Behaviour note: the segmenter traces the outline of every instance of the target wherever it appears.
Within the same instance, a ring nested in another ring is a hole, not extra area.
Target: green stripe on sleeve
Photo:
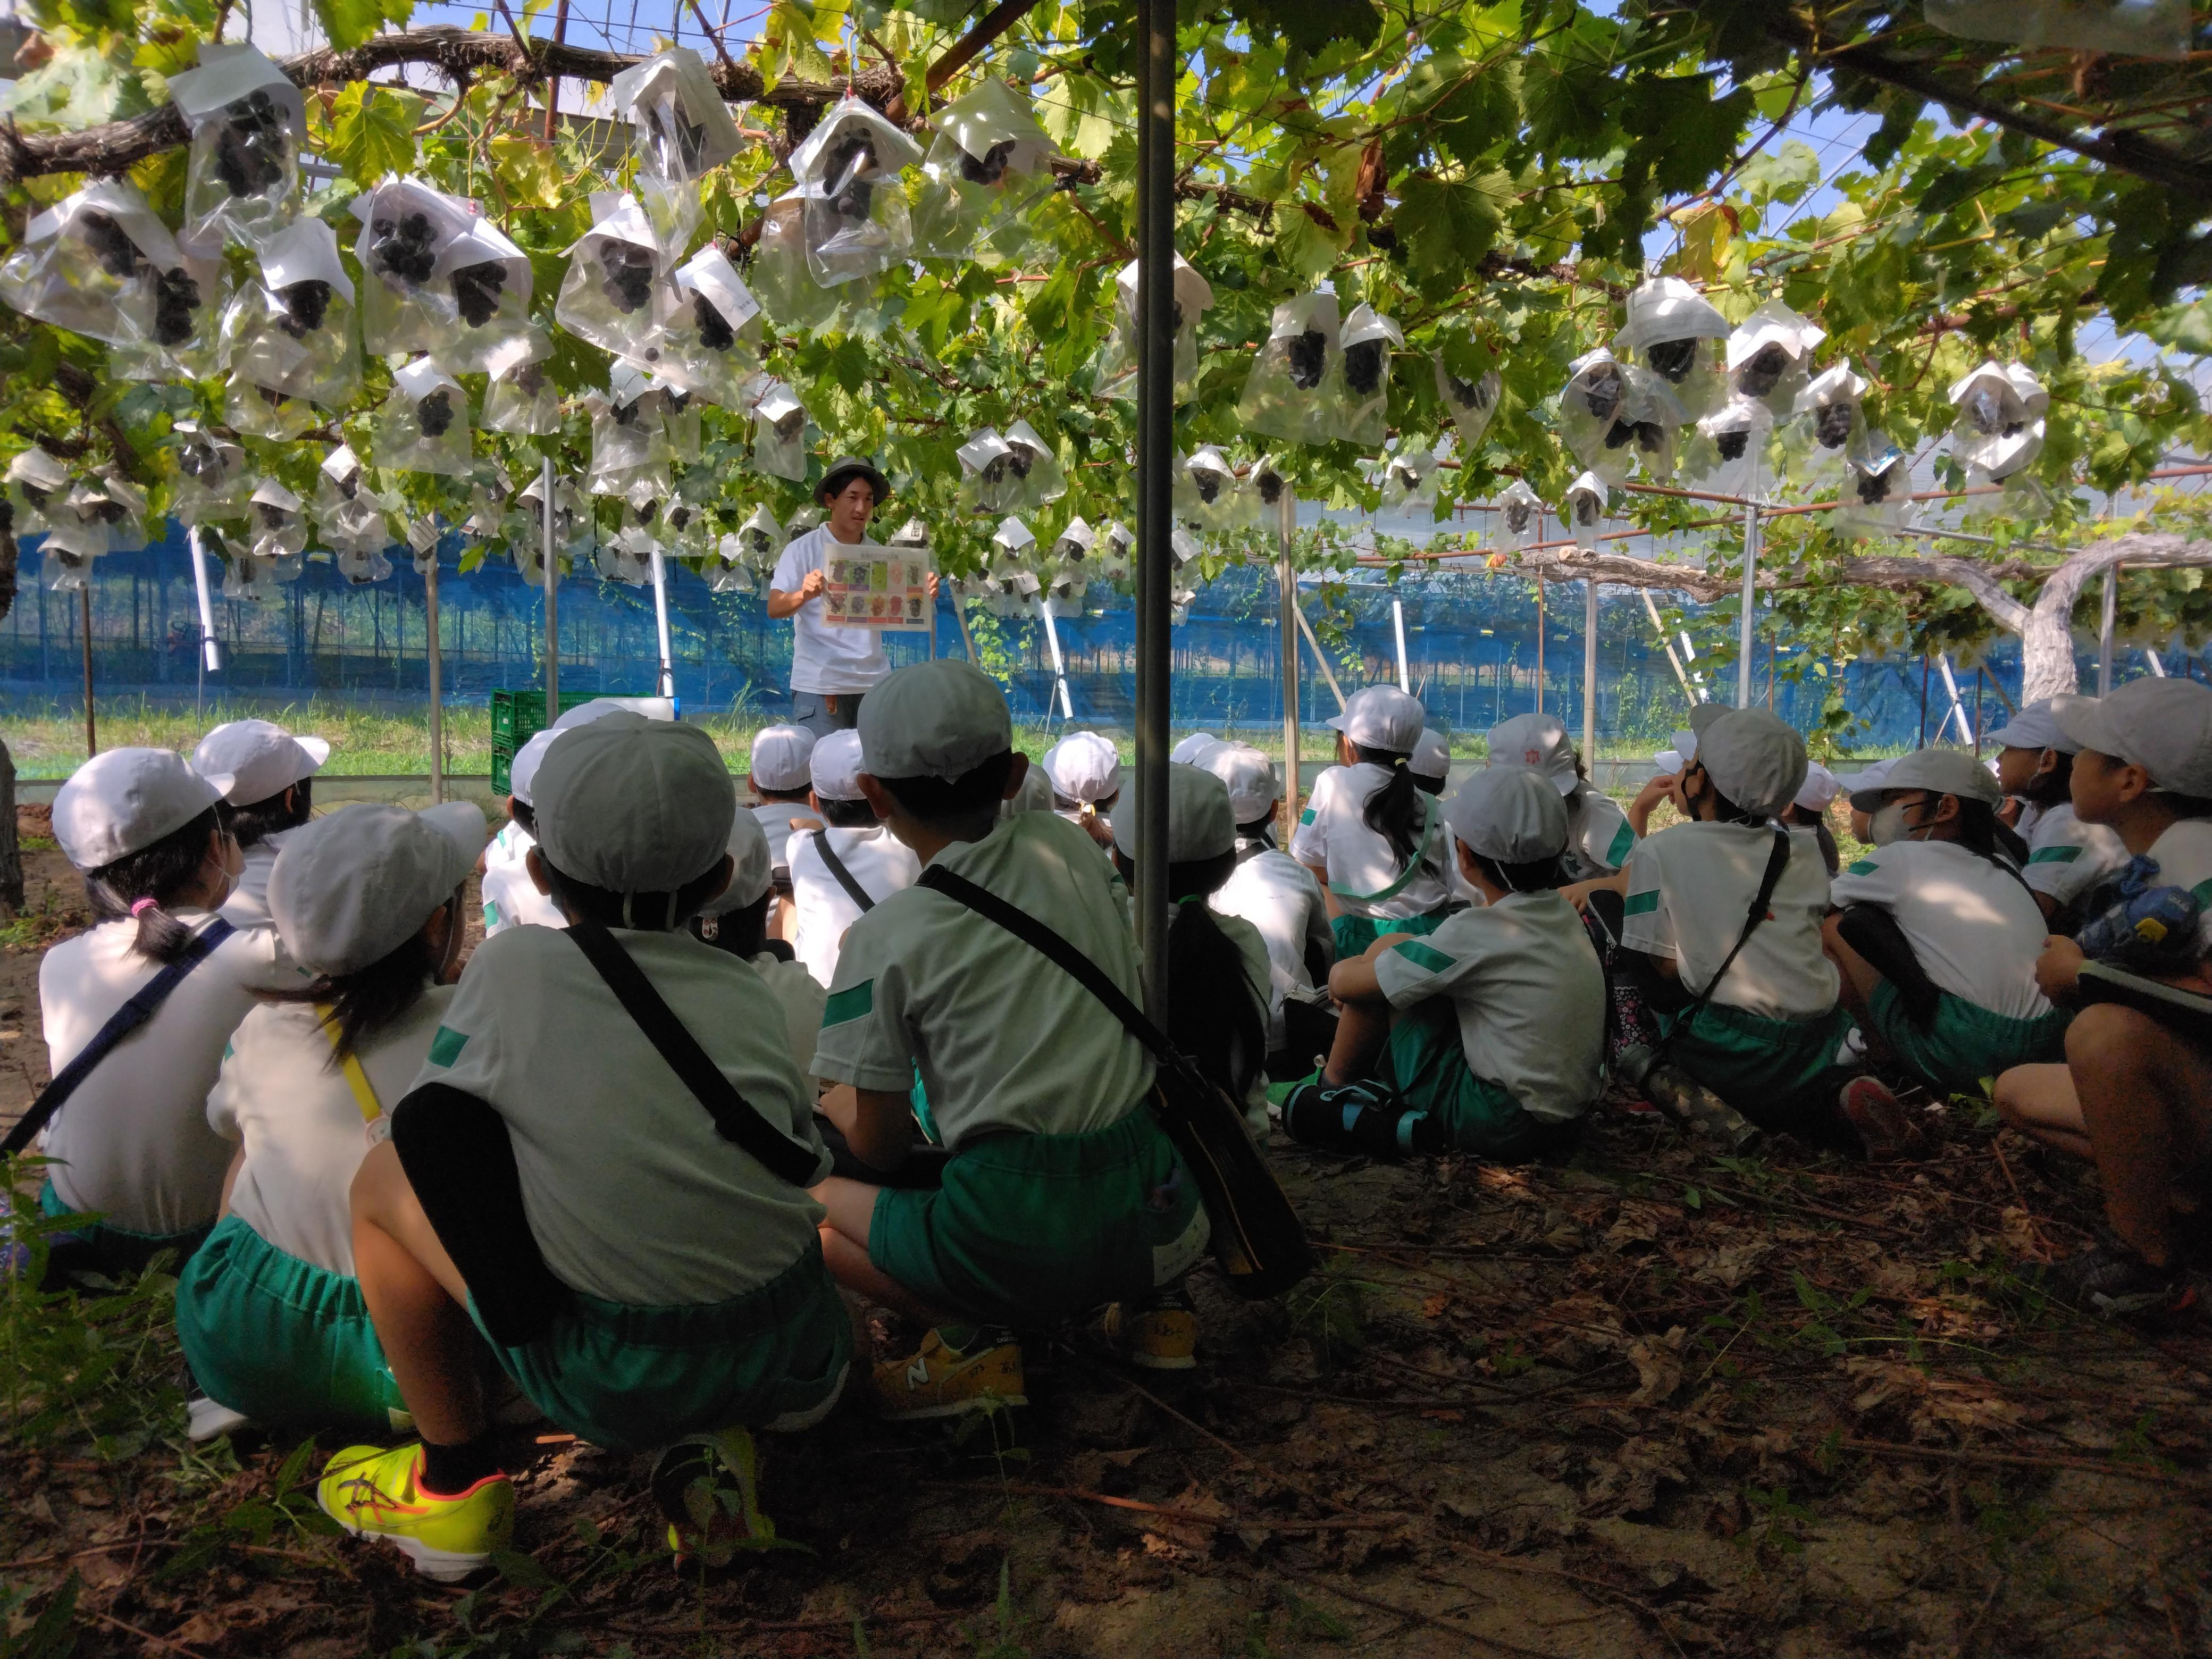
[[[2201,907],[2212,906],[2212,878],[2198,884],[2191,890],[2192,896]]]
[[[470,1039],[470,1036],[441,1025],[427,1054],[429,1064],[449,1069],[457,1062]]]
[[[1637,838],[1632,826],[1624,820],[1606,854],[1606,861],[1616,869],[1624,864],[1634,847]]]
[[[1309,807],[1302,812],[1299,821],[1301,826],[1309,825],[1314,823],[1316,819],[1316,813],[1314,809]]]
[[[825,1029],[866,1017],[872,1012],[872,979],[830,995],[825,1002],[821,1027]]]
[[[1624,915],[1636,915],[1656,912],[1660,896],[1657,889],[1627,895],[1623,906]]]
[[[1876,863],[1870,860],[1860,860],[1848,866],[1845,873],[1854,875],[1869,875],[1875,872],[1878,867]]]
[[[1418,940],[1408,939],[1394,946],[1394,951],[1428,973],[1437,973],[1448,970],[1455,965],[1455,958]]]
[[[2028,860],[2031,865],[2051,863],[2070,863],[2078,860],[2083,849],[2080,845],[2053,845],[2034,851]]]

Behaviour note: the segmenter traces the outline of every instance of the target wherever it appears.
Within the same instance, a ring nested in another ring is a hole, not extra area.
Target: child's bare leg
[[[2003,1121],[2016,1131],[2054,1149],[2088,1160],[2095,1157],[2069,1066],[2055,1063],[2024,1065],[2009,1068],[1996,1079],[1993,1101]]]
[[[839,1285],[869,1300],[932,1327],[946,1323],[951,1316],[921,1300],[874,1265],[868,1252],[868,1239],[876,1200],[881,1188],[842,1176],[830,1176],[811,1192],[830,1213],[819,1230],[826,1264]]]
[[[356,1174],[351,1191],[356,1269],[366,1303],[398,1387],[426,1441],[453,1446],[475,1439],[485,1431],[483,1403],[473,1358],[472,1325],[466,1310],[467,1288],[427,1218],[390,1142],[374,1147]]]
[[[2212,1061],[2142,1014],[2115,1005],[2098,1003],[2082,1010],[2068,1030],[2066,1053],[2106,1194],[2107,1218],[2119,1237],[2154,1266],[2167,1265],[2174,1248],[2171,1196],[2173,1177],[2191,1161],[2203,1157],[2212,1137]]]
[[[1387,1000],[1352,998],[1340,1002],[1339,1024],[1320,1081],[1334,1088],[1358,1080],[1372,1073],[1374,1059],[1388,1040],[1392,1023],[1392,1011]],[[1362,954],[1370,962],[1401,941],[1415,936],[1401,933],[1382,936]]]

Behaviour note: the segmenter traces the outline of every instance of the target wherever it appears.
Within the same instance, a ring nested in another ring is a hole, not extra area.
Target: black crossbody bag
[[[1775,829],[1773,843],[1759,884],[1737,939],[1719,967],[1669,1027],[1654,1052],[1654,1064],[1665,1056],[1677,1035],[1687,1029],[1710,1001],[1724,976],[1759,925],[1766,919],[1769,906],[1790,857],[1790,831],[1778,825]]]
[[[817,850],[831,875],[864,915],[872,909],[877,902],[861,885],[831,846],[829,837],[829,830],[826,827],[815,836]]]

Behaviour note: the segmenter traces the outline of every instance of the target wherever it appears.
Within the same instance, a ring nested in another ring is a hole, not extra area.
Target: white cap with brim
[[[1174,745],[1170,753],[1170,761],[1175,763],[1196,764],[1198,756],[1206,751],[1209,746],[1218,744],[1221,740],[1210,732],[1196,732],[1188,735]]]
[[[226,775],[232,781],[224,798],[234,805],[246,805],[269,799],[316,773],[329,757],[331,744],[319,737],[295,737],[270,721],[250,719],[221,724],[202,738],[192,757],[192,767],[204,776]]]
[[[1878,792],[1895,763],[1893,758],[1875,761],[1854,774],[1844,775],[1838,778],[1839,790],[1848,797],[1854,798],[1862,792]],[[1853,811],[1859,810],[1854,803]]]
[[[1817,812],[1824,812],[1842,788],[1842,783],[1830,769],[1817,763],[1808,763],[1805,781],[1793,799],[1793,805]]]
[[[2200,798],[2212,798],[2212,687],[2188,678],[2150,678],[2128,683],[2102,699],[2063,696],[2054,699],[2054,711],[2064,733],[2081,745],[2144,769],[2159,791]]]
[[[380,804],[357,804],[311,822],[285,837],[270,878],[267,901],[279,937],[294,961],[311,974],[335,976],[358,971],[384,959],[416,933],[466,879],[486,841],[486,818],[472,802],[446,803],[418,812]]]
[[[2066,735],[2057,720],[2052,698],[2039,699],[2022,707],[2008,723],[1989,735],[1989,741],[1998,746],[2040,751],[2053,749],[2067,753],[2077,752],[2081,745]]]
[[[2002,789],[1986,768],[1967,750],[1939,746],[1914,751],[1890,762],[1886,775],[1873,787],[1855,780],[1851,799],[1853,810],[1871,812],[1880,806],[1887,795],[1901,792],[1922,791],[1959,797],[1996,806],[2002,801]]]
[[[965,660],[948,658],[914,664],[895,671],[870,692],[861,704],[859,722],[865,771],[878,778],[957,780],[1012,748],[1012,718],[1003,693],[989,677]]]
[[[1235,851],[1237,823],[1225,783],[1210,771],[1189,765],[1170,765],[1166,771],[1169,789],[1168,857],[1170,864],[1200,863]],[[1115,846],[1126,856],[1135,859],[1141,811],[1117,814],[1115,828]]]
[[[633,713],[651,720],[668,721],[676,718],[672,701],[660,698],[630,698],[604,696],[592,699],[562,713],[548,729],[559,733],[591,723],[615,713]]]
[[[1220,744],[1206,754],[1200,768],[1221,779],[1228,791],[1234,820],[1240,827],[1270,817],[1281,794],[1273,763],[1259,750],[1242,744]]]
[[[1559,856],[1568,844],[1569,823],[1565,800],[1540,770],[1516,763],[1492,765],[1474,774],[1443,805],[1444,820],[1458,840],[1476,854],[1504,864],[1526,864]]]
[[[535,776],[548,749],[557,733],[544,729],[530,737],[517,751],[509,764],[510,786],[509,792],[512,798],[534,808],[533,792]]]
[[[732,861],[732,873],[727,888],[701,908],[701,915],[720,917],[757,902],[769,890],[773,875],[771,852],[763,827],[752,811],[736,808],[727,841],[727,852]]]
[[[105,750],[76,769],[58,791],[51,811],[55,839],[73,866],[81,871],[95,871],[155,844],[215,806],[232,784],[228,775],[200,774],[179,755],[167,750],[129,747]]]
[[[1774,816],[1790,805],[1804,782],[1809,764],[1802,735],[1788,724],[1763,708],[1730,709],[1715,720],[1700,733],[1697,760],[1720,793],[1744,812],[1764,817]]]
[[[857,781],[861,769],[861,741],[856,730],[836,730],[814,744],[809,760],[809,777],[813,793],[822,800],[855,801],[865,799]]]
[[[1425,727],[1408,762],[1408,769],[1421,776],[1441,781],[1449,776],[1451,765],[1449,741],[1444,734],[1432,728]]]
[[[673,893],[707,873],[726,854],[736,800],[728,774],[713,740],[698,727],[619,713],[556,736],[538,767],[534,792],[538,840],[545,860],[573,880],[623,895]]]
[[[1518,766],[1532,769],[1545,775],[1561,796],[1572,793],[1577,786],[1574,750],[1563,723],[1549,714],[1532,712],[1511,717],[1492,727],[1487,735],[1488,763],[1489,766]]]
[[[1358,690],[1348,699],[1341,714],[1325,722],[1360,746],[1393,753],[1410,755],[1417,745],[1426,722],[1421,704],[1407,693],[1392,685],[1374,685]]]
[[[790,792],[808,787],[810,781],[810,757],[817,739],[809,728],[794,725],[781,724],[764,727],[756,734],[751,745],[750,777],[755,788]]]
[[[1693,707],[1689,716],[1689,726],[1693,735],[1700,738],[1717,720],[1735,711],[1731,706],[1724,703],[1705,702]],[[1686,754],[1693,754],[1694,743],[1691,750],[1684,750]]]
[[[1122,768],[1117,745],[1103,735],[1090,732],[1070,732],[1046,752],[1041,765],[1055,793],[1063,799],[1092,805],[1115,796],[1123,786]]]

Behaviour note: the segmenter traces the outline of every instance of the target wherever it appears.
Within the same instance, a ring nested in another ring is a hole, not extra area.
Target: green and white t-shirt
[[[1704,990],[1738,941],[1771,852],[1775,831],[1771,828],[1709,822],[1682,823],[1637,842],[1628,859],[1622,942],[1629,948],[1677,962],[1682,988],[1693,995]],[[1766,914],[1714,991],[1712,1001],[1769,1018],[1799,1018],[1824,1014],[1835,1006],[1839,988],[1838,972],[1824,953],[1820,926],[1829,907],[1829,878],[1813,830],[1790,830],[1790,852]]]
[[[1844,868],[1832,884],[1835,904],[1871,904],[1891,914],[1929,979],[1940,988],[1992,1013],[2019,1019],[2038,1018],[2053,1011],[2036,984],[2033,969],[2050,930],[2045,918],[2018,876],[1954,842],[1900,841],[1879,848]]]
[[[1566,799],[1571,816],[1570,841],[1562,863],[1571,881],[1585,881],[1607,875],[1623,867],[1638,840],[1620,805],[1586,781],[1580,781]]]
[[[1604,974],[1577,913],[1559,893],[1510,893],[1494,903],[1453,915],[1429,936],[1403,940],[1376,957],[1376,980],[1392,1006],[1404,1010],[1440,995],[1454,1004],[1468,1067],[1476,1077],[1502,1087],[1531,1115],[1555,1122],[1580,1117],[1601,1093],[1607,1010]]]
[[[2198,948],[2200,960],[2212,957],[2212,820],[2188,819],[2172,823],[2153,844],[2146,854],[2159,864],[2160,884],[2191,889],[2199,902]]]
[[[526,854],[536,844],[533,837],[518,823],[509,820],[485,848],[480,886],[484,932],[487,938],[518,926],[535,926],[562,929],[568,922],[549,896],[538,890],[526,869]]]
[[[2099,883],[2118,873],[2130,856],[2117,834],[2107,826],[2083,823],[2069,804],[2062,802],[2040,811],[2023,832],[2031,849],[2022,875],[2029,888],[2062,905],[2069,903]]]
[[[717,1133],[712,1117],[623,1008],[574,940],[560,931],[526,926],[487,939],[471,957],[415,1085],[444,1084],[488,1102],[509,1127],[530,1228],[554,1274],[579,1292],[634,1307],[719,1304],[769,1282],[816,1245],[823,1208]],[[750,964],[682,933],[616,930],[612,934],[740,1095],[775,1127],[818,1149],[811,1111],[813,1093],[794,1065],[782,1006]],[[829,1171],[823,1152],[816,1178]]]
[[[1068,1136],[1113,1126],[1139,1102],[1152,1079],[1153,1064],[1144,1047],[1078,981],[994,923],[924,885],[894,892],[854,923],[846,938],[823,1014],[813,1070],[823,1081],[903,1094],[919,1071],[940,1137],[954,1151],[979,1131],[1000,1129]],[[1002,821],[983,841],[952,843],[933,860],[1052,927],[1136,1001],[1141,999],[1139,962],[1130,929],[1127,889],[1085,830],[1051,813],[1026,812]]]
[[[1429,915],[1451,901],[1449,876],[1453,867],[1452,836],[1443,822],[1438,802],[1424,794],[1417,796],[1428,815],[1429,830],[1411,867],[1401,860],[1388,840],[1366,825],[1362,814],[1369,799],[1391,781],[1391,769],[1362,762],[1352,767],[1330,767],[1318,775],[1292,838],[1290,853],[1299,864],[1327,872],[1327,884],[1344,913],[1353,916],[1398,920]]]
[[[787,1035],[794,1064],[811,1086],[812,1078],[812,1060],[827,993],[823,986],[798,962],[783,960],[764,951],[749,960],[783,1011]]]

